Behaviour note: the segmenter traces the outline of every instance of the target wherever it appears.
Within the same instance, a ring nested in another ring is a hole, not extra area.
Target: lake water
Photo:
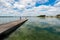
[[[19,19],[19,17],[0,17],[0,24],[3,24],[14,21]]]
[[[3,24],[8,23],[13,21],[20,20],[20,19],[20,17],[18,16],[13,17],[15,16],[1,16],[0,19],[0,25]],[[21,18],[22,19],[24,19],[24,17]]]
[[[60,18],[49,18],[35,17],[25,17],[29,20],[26,22],[19,28],[14,32],[7,38],[4,40],[60,40]],[[13,17],[9,18],[0,18],[1,20],[0,19],[0,24],[3,23],[5,23],[13,21],[19,19],[19,17]]]

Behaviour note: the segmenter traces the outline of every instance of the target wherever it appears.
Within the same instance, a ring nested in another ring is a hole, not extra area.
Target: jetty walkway
[[[10,22],[6,24],[0,25],[0,40],[8,36],[9,35],[18,28],[29,19],[21,19],[23,20],[18,20],[11,22]]]

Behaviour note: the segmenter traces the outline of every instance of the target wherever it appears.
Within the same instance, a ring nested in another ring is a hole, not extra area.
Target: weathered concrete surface
[[[22,19],[24,20],[17,20],[13,22],[8,23],[6,24],[0,25],[0,40],[14,31],[19,27],[25,22],[28,20],[26,19]]]

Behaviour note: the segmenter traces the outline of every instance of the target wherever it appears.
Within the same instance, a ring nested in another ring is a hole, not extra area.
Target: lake
[[[9,38],[3,39],[6,40],[60,40],[60,18],[49,18],[45,17],[47,18],[39,17],[24,17],[28,19],[28,21],[26,22],[19,28],[8,37]],[[19,17],[6,17],[8,18],[4,17],[5,18],[1,17],[0,18],[0,24],[2,24],[6,23],[20,19]]]

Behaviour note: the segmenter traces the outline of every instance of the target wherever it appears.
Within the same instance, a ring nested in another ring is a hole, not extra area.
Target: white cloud
[[[60,0],[57,0],[55,1],[56,3],[60,1]]]
[[[54,5],[56,7],[60,7],[60,2],[59,2]]]
[[[15,8],[22,9],[26,8],[25,7],[25,5],[22,5],[16,2],[15,3],[13,7]]]
[[[41,15],[54,16],[58,14],[60,14],[60,8],[58,8],[51,6],[47,6],[43,5],[38,7],[37,7],[24,11],[25,12],[21,15],[25,15],[26,16],[27,15],[32,16]]]
[[[56,15],[56,14],[60,14],[60,11],[59,10],[60,10],[60,6],[59,5],[60,5],[60,2],[58,2],[57,4],[54,5],[54,6],[46,6],[46,5],[42,5],[38,7],[35,7],[35,4],[37,0],[21,0],[19,2],[15,2],[14,0],[0,0],[0,17],[2,15],[4,16],[4,15],[7,16],[8,15],[8,16],[37,16],[37,15],[42,15],[42,14],[45,14],[45,15]],[[38,0],[40,2],[42,3],[48,2],[48,0]],[[30,9],[26,9],[26,7],[34,7]],[[13,10],[13,8],[17,8],[18,10]],[[20,10],[23,10],[23,12],[20,11]],[[13,3],[11,4],[11,3]],[[13,4],[13,5],[12,5]],[[20,12],[19,11],[20,11]]]
[[[38,3],[42,4],[48,2],[50,0],[36,0]]]

